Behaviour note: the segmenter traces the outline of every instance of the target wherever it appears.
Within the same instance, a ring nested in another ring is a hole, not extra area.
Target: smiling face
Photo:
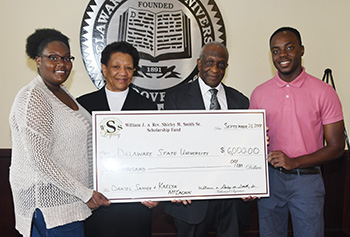
[[[108,65],[102,64],[102,73],[106,79],[107,89],[114,91],[125,91],[131,83],[134,71],[133,60],[132,56],[125,53],[117,52],[112,54],[111,54],[110,58],[107,64]]]
[[[301,59],[304,53],[304,47],[300,43],[297,37],[293,32],[287,31],[283,31],[276,34],[271,40],[270,48],[271,52],[272,58],[274,65],[278,71],[280,78],[285,81],[290,82],[294,80],[302,71]]]
[[[44,82],[48,87],[50,89],[59,88],[61,84],[65,82],[70,74],[72,67],[72,61],[65,61],[61,59],[57,61],[50,60],[50,58],[41,55],[47,55],[65,57],[70,57],[70,51],[68,47],[63,42],[59,41],[52,41],[44,48],[41,54],[35,58],[38,67],[38,71]]]
[[[225,74],[225,71],[227,66],[228,56],[227,52],[224,48],[217,45],[207,45],[203,50],[201,58],[197,60],[197,65],[199,72],[199,74],[203,81],[209,86],[213,88],[219,85]]]

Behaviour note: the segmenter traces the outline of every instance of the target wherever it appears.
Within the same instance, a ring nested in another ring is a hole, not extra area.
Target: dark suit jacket
[[[82,96],[76,99],[88,112],[92,113],[92,111],[110,111],[105,90],[105,86],[99,90]],[[141,95],[131,88],[130,87],[125,101],[122,107],[122,111],[133,110],[157,110],[157,105],[150,100]]]
[[[196,81],[176,87],[176,88],[167,92],[165,97],[164,110],[205,110],[205,106],[202,97],[200,89],[198,79]],[[249,102],[248,98],[238,91],[236,89],[226,86],[223,84],[225,91],[228,105],[228,109],[249,109]]]
[[[86,220],[85,227],[85,237],[106,236],[129,236],[150,237],[152,234],[152,214],[151,210],[140,203],[119,203],[117,204],[112,204],[108,207],[101,207],[93,212],[93,214]],[[110,111],[106,95],[105,89],[104,87],[97,91],[82,96],[76,99],[88,112],[92,113],[92,111]],[[157,110],[157,105],[130,88],[121,110]]]
[[[198,80],[193,82],[179,86],[167,92],[165,99],[164,108],[166,110],[204,110],[205,108]],[[183,221],[189,224],[198,224],[203,221],[207,212],[208,202],[207,200],[202,200],[200,201],[192,201],[192,204],[186,206],[182,204],[176,204],[172,203],[165,206],[165,212],[170,215]],[[227,99],[228,109],[249,109],[249,102],[248,98],[234,88],[228,87],[223,84]],[[238,199],[239,204],[237,208],[240,221],[243,225],[248,226],[250,222],[250,211],[249,204],[242,201],[243,200]]]

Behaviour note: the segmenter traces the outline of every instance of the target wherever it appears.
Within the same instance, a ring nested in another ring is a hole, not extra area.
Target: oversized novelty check
[[[104,112],[93,112],[93,147],[94,181],[95,189],[103,194],[113,202],[137,202],[145,200],[161,200],[187,199],[191,200],[202,199],[235,198],[250,196],[264,197],[269,195],[268,174],[266,155],[266,135],[265,110],[235,110],[233,111],[168,111]]]

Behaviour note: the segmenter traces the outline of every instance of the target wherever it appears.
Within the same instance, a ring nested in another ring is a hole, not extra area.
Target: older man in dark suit
[[[223,44],[216,42],[212,42],[205,45],[202,49],[197,64],[199,72],[199,79],[193,82],[179,86],[174,89],[167,92],[164,107],[167,110],[200,110],[219,109],[223,110],[232,109],[246,109],[250,106],[248,98],[238,91],[230,87],[226,86],[221,82],[224,76],[228,63],[228,53],[227,49]],[[231,236],[244,236],[245,229],[249,224],[250,219],[249,204],[244,202],[240,199],[222,199],[218,200],[183,201],[183,203],[170,203],[165,206],[165,212],[173,217],[177,228],[179,237],[190,237],[197,236],[199,237],[208,236],[209,230],[214,229],[217,237]]]

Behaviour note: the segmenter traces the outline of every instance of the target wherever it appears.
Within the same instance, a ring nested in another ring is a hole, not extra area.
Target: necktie
[[[210,110],[220,110],[221,108],[217,98],[217,94],[218,90],[216,89],[211,89],[209,90],[211,94],[210,105]]]

